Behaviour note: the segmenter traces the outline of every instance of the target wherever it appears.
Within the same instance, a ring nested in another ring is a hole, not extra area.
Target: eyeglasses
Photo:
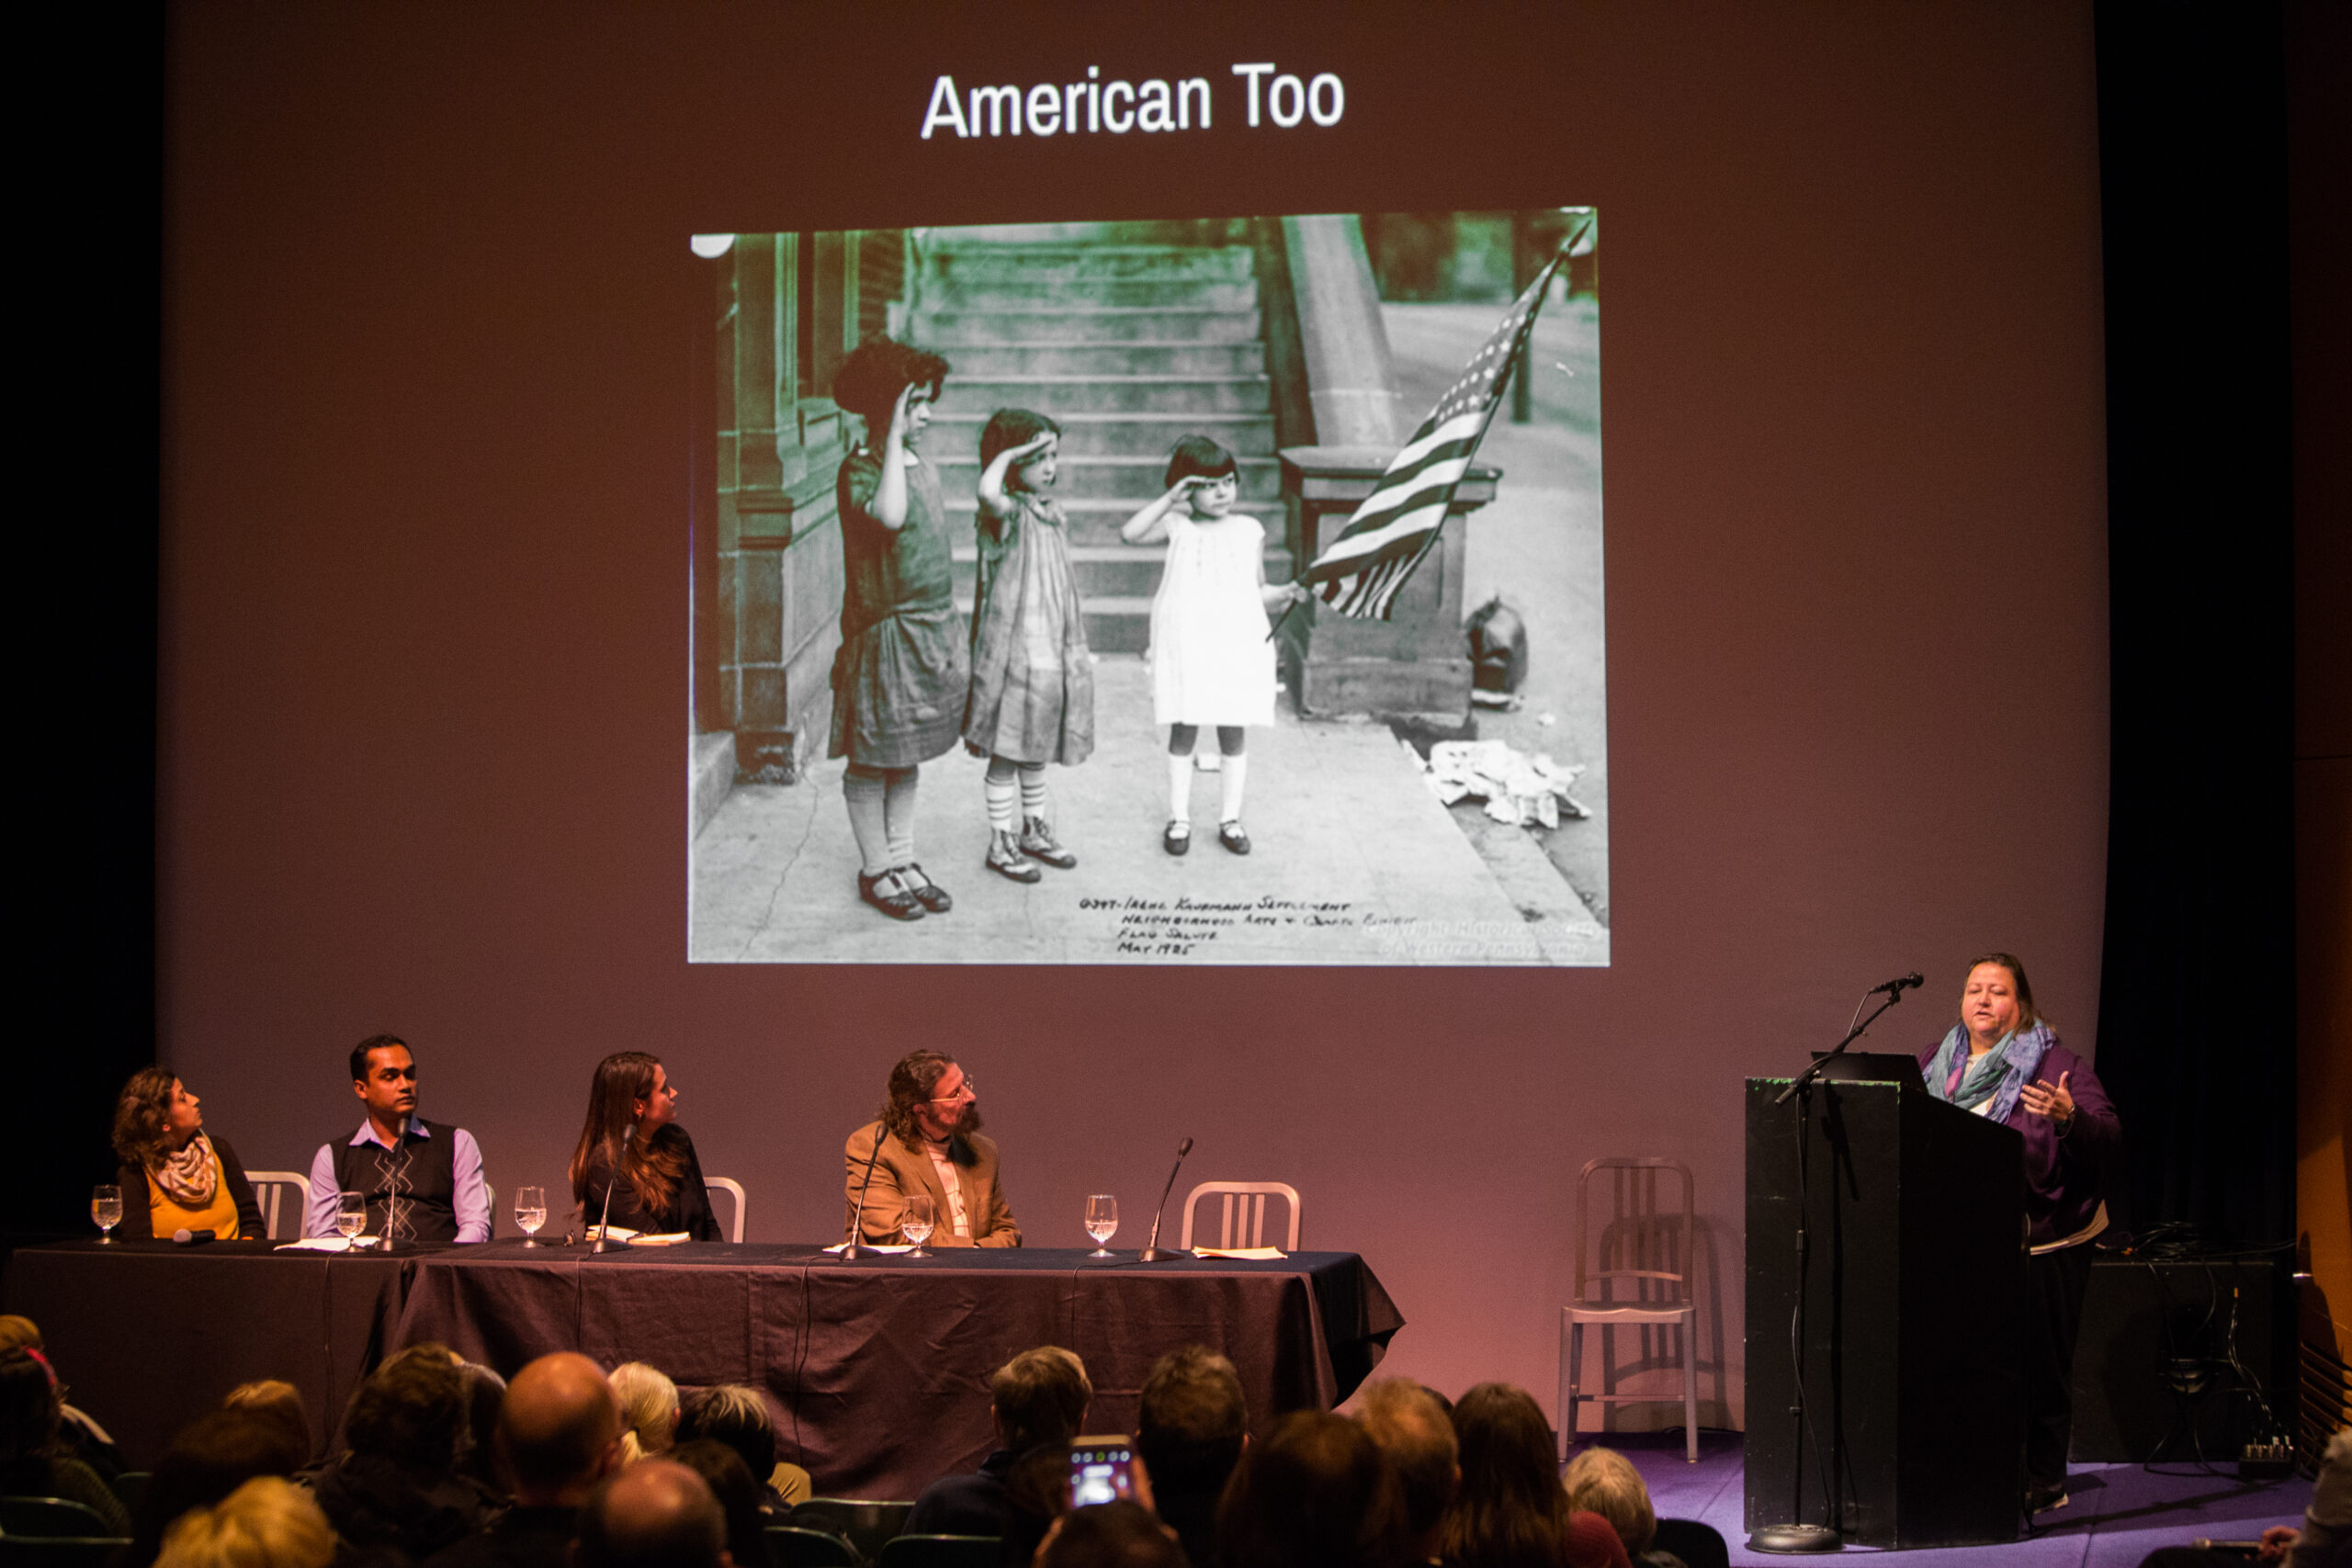
[[[949,1096],[934,1096],[930,1099],[929,1103],[957,1103],[968,1099],[977,1099],[977,1083],[972,1075],[967,1073],[956,1094]]]

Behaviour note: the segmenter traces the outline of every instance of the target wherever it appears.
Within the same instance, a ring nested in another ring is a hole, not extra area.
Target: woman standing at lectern
[[[674,1120],[678,1093],[657,1057],[643,1052],[622,1052],[605,1057],[596,1068],[586,1120],[568,1171],[585,1224],[594,1227],[604,1216],[610,1190],[609,1223],[615,1226],[660,1234],[685,1233],[694,1241],[722,1241],[693,1142]],[[617,1180],[613,1174],[615,1150],[620,1151]]]
[[[2090,1243],[2109,1224],[2102,1198],[2120,1143],[2120,1122],[2090,1064],[2058,1043],[2058,1036],[2037,1014],[2022,963],[2008,953],[1992,953],[1973,962],[1961,1001],[1959,1022],[1919,1060],[1931,1095],[2011,1127],[2024,1136],[2030,1253],[2021,1368],[2027,1428],[2025,1436],[2026,1511],[2030,1516],[2065,1504],[2072,1363],[2091,1259]]]

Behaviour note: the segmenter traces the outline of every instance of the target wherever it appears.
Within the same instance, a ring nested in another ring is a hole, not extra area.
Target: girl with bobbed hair
[[[303,1489],[277,1476],[258,1476],[243,1483],[215,1506],[193,1508],[170,1527],[157,1562],[162,1568],[326,1568],[337,1551],[336,1536],[317,1502]]]
[[[944,358],[882,336],[863,343],[842,364],[832,383],[836,402],[865,419],[865,439],[847,455],[837,472],[836,499],[844,569],[842,641],[832,670],[832,717],[828,756],[846,759],[842,790],[861,863],[856,882],[860,898],[891,919],[912,920],[951,909],[954,899],[930,878],[915,857],[914,823],[920,765],[956,746],[969,683],[962,623],[955,604],[945,504],[937,471],[917,450],[948,367]]]
[[[220,1239],[266,1236],[262,1218],[245,1169],[226,1140],[204,1131],[200,1100],[165,1066],[153,1066],[135,1072],[119,1095],[114,1115],[112,1143],[121,1166],[117,1178],[123,1202],[124,1235],[171,1238],[179,1229],[209,1230]]]
[[[610,1189],[609,1224],[641,1232],[684,1234],[695,1242],[723,1240],[709,1201],[706,1181],[691,1137],[673,1121],[678,1092],[657,1056],[634,1050],[607,1055],[595,1070],[586,1118],[569,1168],[575,1201],[587,1225],[595,1225],[606,1213],[606,1191]],[[614,1179],[616,1151],[619,1179]]]
[[[1378,1445],[1352,1420],[1326,1412],[1304,1410],[1283,1416],[1265,1442],[1246,1447],[1220,1500],[1217,1523],[1218,1557],[1223,1568],[1403,1568],[1408,1560],[1408,1541],[1401,1490],[1395,1472]]]

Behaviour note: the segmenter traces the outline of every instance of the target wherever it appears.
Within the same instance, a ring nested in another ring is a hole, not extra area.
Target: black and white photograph
[[[695,962],[1606,965],[1609,932],[1597,213],[1560,209],[698,235],[715,308],[708,460],[695,519],[690,953]]]

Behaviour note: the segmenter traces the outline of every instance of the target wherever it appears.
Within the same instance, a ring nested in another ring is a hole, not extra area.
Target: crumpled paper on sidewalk
[[[1590,811],[1571,794],[1574,783],[1585,770],[1584,764],[1559,765],[1547,754],[1529,756],[1499,739],[1471,742],[1441,742],[1432,746],[1423,772],[1424,782],[1447,807],[1465,798],[1484,800],[1486,815],[1501,823],[1555,829],[1563,818],[1588,818]]]

